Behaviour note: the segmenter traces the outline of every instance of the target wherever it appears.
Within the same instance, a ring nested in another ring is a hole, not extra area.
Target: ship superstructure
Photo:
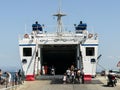
[[[36,23],[32,25],[32,30],[31,34],[27,34],[27,33],[21,38],[19,38],[19,42],[20,58],[22,63],[22,67],[26,76],[26,78],[28,77],[35,78],[33,77],[37,74],[40,74],[42,70],[42,66],[46,65],[49,67],[54,66],[56,74],[63,74],[70,65],[74,64],[75,67],[79,69],[84,68],[84,72],[86,75],[90,75],[95,76],[96,74],[96,68],[98,53],[98,39],[97,34],[87,32],[87,24],[82,22],[81,20],[78,25],[74,25],[75,29],[74,28],[73,32],[63,32],[63,27],[61,17],[66,15],[64,14],[59,11],[56,15],[55,13],[54,16],[57,16],[57,32],[53,33],[48,33],[43,30],[43,26],[41,25],[37,22]]]

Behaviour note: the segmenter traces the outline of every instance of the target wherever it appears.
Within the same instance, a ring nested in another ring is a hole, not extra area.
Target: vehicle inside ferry
[[[48,74],[50,74],[50,70],[53,66],[55,69],[55,74],[60,74],[58,75],[63,74],[64,74],[68,68],[69,67],[72,65],[74,65],[76,68],[77,61],[76,63],[77,55],[77,45],[44,45],[41,49],[41,57],[42,55],[41,59],[42,59],[41,61],[42,65],[47,65],[48,69]]]

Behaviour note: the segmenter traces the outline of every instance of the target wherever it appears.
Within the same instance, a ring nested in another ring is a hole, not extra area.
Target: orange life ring
[[[92,36],[94,35],[90,33],[88,36],[88,38],[94,37]]]
[[[29,38],[29,36],[30,35],[26,34],[25,33],[24,38]]]

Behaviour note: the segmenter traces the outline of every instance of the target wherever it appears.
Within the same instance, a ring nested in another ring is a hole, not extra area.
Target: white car
[[[112,70],[112,74],[113,72],[117,78],[120,78],[120,71],[114,70]]]
[[[120,78],[120,72],[117,72],[116,75],[116,77]]]

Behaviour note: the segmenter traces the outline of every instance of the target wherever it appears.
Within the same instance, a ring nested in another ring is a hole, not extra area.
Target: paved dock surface
[[[0,90],[120,90],[120,78],[118,81],[117,86],[113,87],[109,87],[106,85],[107,83],[106,77],[97,76],[97,77],[92,79],[92,81],[88,81],[84,83],[86,84],[80,84],[77,82],[73,83],[75,84],[71,83],[66,83],[65,85],[62,81],[61,77],[57,76],[58,77],[54,78],[50,76],[49,78],[52,78],[50,79],[49,80],[47,76],[47,80],[45,79],[38,80],[34,81],[24,81],[26,82],[22,85],[19,85],[16,87],[9,88],[11,87],[5,88],[5,85],[1,86],[0,87],[1,89]]]
[[[79,83],[73,84],[64,84],[60,82],[61,83],[56,83],[56,84],[54,83],[50,83],[53,81],[49,80],[42,80],[30,81],[26,81],[23,86],[22,84],[17,90],[120,90],[120,80],[118,80],[117,86],[113,87],[109,87],[105,84],[107,84],[107,81],[105,77],[96,77],[96,78],[91,81],[92,82],[87,82],[84,84],[77,84]]]

